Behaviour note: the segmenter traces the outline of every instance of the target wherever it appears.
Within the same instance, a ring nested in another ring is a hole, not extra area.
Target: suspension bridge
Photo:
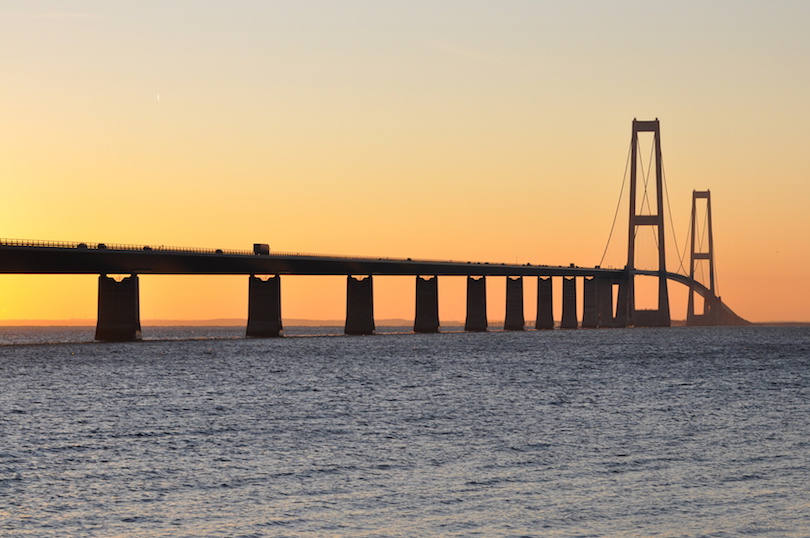
[[[671,325],[668,285],[670,281],[685,285],[689,290],[686,325],[738,325],[748,323],[732,311],[716,294],[714,247],[711,232],[711,192],[693,190],[689,269],[685,270],[682,256],[678,273],[667,271],[665,247],[665,188],[661,158],[660,125],[657,120],[633,121],[629,161],[629,205],[627,261],[623,269],[592,267],[425,260],[411,259],[331,256],[271,251],[267,244],[254,244],[253,250],[241,251],[91,243],[0,239],[0,274],[98,274],[98,313],[95,338],[106,341],[126,341],[140,338],[139,275],[248,275],[249,298],[246,336],[275,337],[283,335],[281,308],[281,277],[285,275],[343,275],[347,276],[345,334],[373,334],[375,330],[373,299],[373,277],[385,275],[415,276],[416,296],[413,332],[438,332],[440,328],[438,301],[438,278],[445,276],[467,276],[466,331],[487,331],[486,277],[507,276],[505,330],[525,330],[523,278],[537,277],[537,311],[534,329],[575,328],[666,327]],[[636,243],[640,229],[652,230],[657,251],[657,268],[650,269],[636,268]],[[657,306],[652,309],[636,308],[635,278],[639,276],[658,278]],[[653,134],[651,165],[639,174],[638,133]],[[558,322],[553,317],[552,278],[562,278],[562,315]],[[697,204],[704,204],[707,216],[701,238],[708,232],[708,246],[697,240]],[[709,265],[709,281],[705,284],[696,279],[696,269]],[[578,316],[577,279],[583,279],[581,320]],[[651,202],[648,187],[654,170],[655,201]],[[696,309],[695,295],[702,298],[702,311]],[[615,217],[608,243],[612,240]],[[127,275],[118,279],[109,275]]]

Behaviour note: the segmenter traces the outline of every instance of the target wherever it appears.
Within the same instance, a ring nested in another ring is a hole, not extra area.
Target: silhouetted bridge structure
[[[663,210],[658,122],[633,122],[630,221],[628,263],[623,270],[597,267],[558,266],[311,255],[271,252],[266,244],[256,244],[251,252],[122,245],[13,240],[0,240],[0,274],[99,274],[96,338],[100,340],[123,341],[140,337],[139,275],[248,275],[249,297],[246,335],[258,337],[282,336],[281,299],[281,275],[346,275],[347,283],[345,334],[372,334],[375,329],[373,309],[373,277],[385,275],[414,276],[416,289],[414,332],[439,332],[438,281],[439,276],[467,276],[467,302],[465,331],[487,331],[486,277],[506,276],[506,303],[505,330],[525,330],[523,277],[538,277],[535,329],[551,329],[555,327],[552,305],[552,278],[562,278],[562,314],[559,325],[562,329],[645,326],[665,327],[671,325],[667,281],[680,282],[689,288],[688,325],[726,325],[747,323],[729,309],[714,293],[713,252],[696,252],[692,245],[692,272],[696,260],[709,260],[712,265],[712,282],[708,288],[690,276],[667,272],[664,255]],[[658,207],[656,214],[638,215],[636,209],[635,148],[639,131],[654,131],[658,174]],[[635,269],[634,264],[635,233],[639,226],[655,226],[658,232],[659,268],[655,271]],[[658,277],[659,283],[658,307],[652,311],[635,308],[634,277],[639,275]],[[582,320],[578,319],[576,278],[582,278]],[[693,299],[695,292],[703,298],[704,312],[695,315]],[[693,193],[693,216],[697,199],[708,199],[708,191]],[[108,275],[128,275],[118,280]]]

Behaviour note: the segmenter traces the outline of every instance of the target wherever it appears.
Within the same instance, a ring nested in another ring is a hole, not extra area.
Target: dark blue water
[[[240,329],[192,329],[186,341],[180,329],[167,330],[156,340],[123,344],[81,343],[76,329],[30,334],[22,340],[69,343],[0,345],[0,535],[17,536],[789,536],[810,536],[810,328],[751,327],[593,330],[516,333],[297,337],[271,340],[239,339]]]

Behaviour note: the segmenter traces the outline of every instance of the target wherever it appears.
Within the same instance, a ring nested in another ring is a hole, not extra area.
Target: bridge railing
[[[160,245],[143,245],[108,243],[75,242],[63,241],[19,239],[0,238],[0,246],[89,250],[133,252],[157,252],[161,253],[219,255],[286,257],[317,258],[327,258],[339,260],[380,261],[455,264],[488,265],[515,265],[557,268],[576,268],[580,266],[555,266],[544,264],[510,264],[506,263],[448,260],[422,259],[345,255],[332,255],[296,252],[276,251],[271,251],[267,254],[257,254],[252,250],[217,249],[211,248],[187,247],[179,247]],[[606,265],[601,269],[614,270],[620,270]]]
[[[193,254],[253,256],[257,255],[253,250],[239,250],[190,247],[179,247],[160,245],[142,245],[107,243],[76,242],[43,240],[15,239],[0,238],[0,246],[47,248],[99,250],[134,252],[151,252]],[[264,256],[322,258],[329,258],[343,260],[382,261],[413,261],[427,263],[469,264],[494,265],[508,265],[504,263],[479,262],[467,261],[418,259],[394,257],[383,257],[344,255],[330,255],[310,253],[278,251],[271,251],[267,254],[260,254]],[[524,264],[540,267],[551,267],[543,264]]]
[[[176,247],[160,245],[142,245],[107,243],[75,242],[44,240],[12,239],[0,238],[0,246],[9,246],[51,248],[99,250],[130,251],[153,251],[178,253],[211,254],[254,255],[253,251],[247,250],[227,250],[207,248],[187,247]]]

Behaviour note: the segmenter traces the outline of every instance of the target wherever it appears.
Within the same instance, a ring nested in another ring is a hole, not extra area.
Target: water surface
[[[190,341],[179,328],[143,342],[117,344],[76,341],[76,336],[45,334],[44,341],[61,343],[0,346],[0,440],[0,534],[23,536],[732,536],[744,535],[807,536],[810,532],[810,442],[810,328],[745,327],[599,330],[302,337],[264,340],[240,338],[241,329],[192,329]]]

